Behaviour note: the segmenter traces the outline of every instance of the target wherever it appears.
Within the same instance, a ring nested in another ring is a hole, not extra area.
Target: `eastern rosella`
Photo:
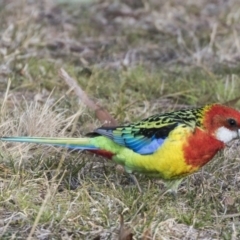
[[[218,151],[224,148],[225,144],[234,139],[239,138],[240,132],[240,112],[236,110],[220,104],[210,104],[203,107],[195,109],[175,111],[168,113],[154,115],[140,121],[131,124],[113,127],[101,127],[88,134],[82,138],[58,138],[36,137],[2,137],[1,141],[23,142],[47,144],[88,151],[108,158],[123,166],[129,174],[136,172],[151,176],[162,178],[164,180],[175,181],[179,184],[183,178],[195,172],[200,168],[211,160]]]

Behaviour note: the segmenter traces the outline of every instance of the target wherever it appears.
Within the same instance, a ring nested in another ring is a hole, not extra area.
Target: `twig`
[[[87,94],[81,88],[78,84],[76,80],[69,76],[67,72],[62,68],[59,70],[59,74],[61,78],[65,80],[65,81],[69,86],[69,87],[75,91],[76,95],[80,98],[83,103],[94,111],[96,116],[99,120],[104,126],[115,126],[117,125],[117,121],[112,117],[106,109],[99,105],[89,98]]]

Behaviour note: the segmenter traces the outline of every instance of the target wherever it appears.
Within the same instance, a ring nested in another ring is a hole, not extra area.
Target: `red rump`
[[[113,159],[111,158],[115,155],[113,153],[108,151],[99,149],[100,150],[88,150],[92,153],[95,153],[96,154],[104,157],[109,159]]]
[[[204,165],[213,158],[216,153],[220,150],[224,148],[224,143],[216,139],[210,135],[203,131],[199,129],[196,129],[194,134],[189,137],[186,144],[183,147],[184,155],[186,162],[188,165],[192,165],[194,167],[200,167]]]

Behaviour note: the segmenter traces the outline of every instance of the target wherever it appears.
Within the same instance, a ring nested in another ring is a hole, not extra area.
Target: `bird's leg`
[[[129,173],[130,176],[133,181],[137,187],[140,193],[142,193],[142,190],[137,179],[135,175],[131,173]]]
[[[172,181],[172,184],[170,188],[171,193],[175,196],[177,196],[177,193],[179,186],[183,180],[184,179],[177,179],[179,180]]]
[[[177,194],[178,188],[181,183],[183,179],[175,179],[177,180],[173,180],[165,182],[165,183],[167,190],[166,189],[165,194],[166,192],[170,192],[174,197],[175,198],[177,198]]]

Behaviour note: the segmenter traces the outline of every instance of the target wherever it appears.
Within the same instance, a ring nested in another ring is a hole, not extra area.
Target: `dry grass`
[[[59,67],[64,67],[79,83],[87,93],[97,99],[120,122],[130,122],[160,112],[200,105],[211,102],[225,102],[238,97],[240,86],[239,67],[240,39],[239,34],[240,4],[238,0],[220,1],[196,1],[160,0],[140,1],[76,1],[60,4],[50,0],[40,1],[14,1],[6,0],[1,2],[0,79],[0,96],[1,110],[0,125],[1,135],[62,136],[80,136],[100,125],[91,111],[84,106],[58,76]],[[143,176],[138,177],[145,194],[140,195],[128,176],[116,170],[115,164],[85,153],[67,151],[63,149],[29,144],[11,144],[1,143],[0,166],[0,239],[100,239],[118,239],[120,224],[119,215],[123,214],[125,226],[130,228],[134,239],[236,239],[240,238],[240,174],[239,143],[235,142],[199,172],[185,180],[181,186],[177,199],[173,199],[171,195],[159,196],[163,186],[160,180],[147,178]]]

